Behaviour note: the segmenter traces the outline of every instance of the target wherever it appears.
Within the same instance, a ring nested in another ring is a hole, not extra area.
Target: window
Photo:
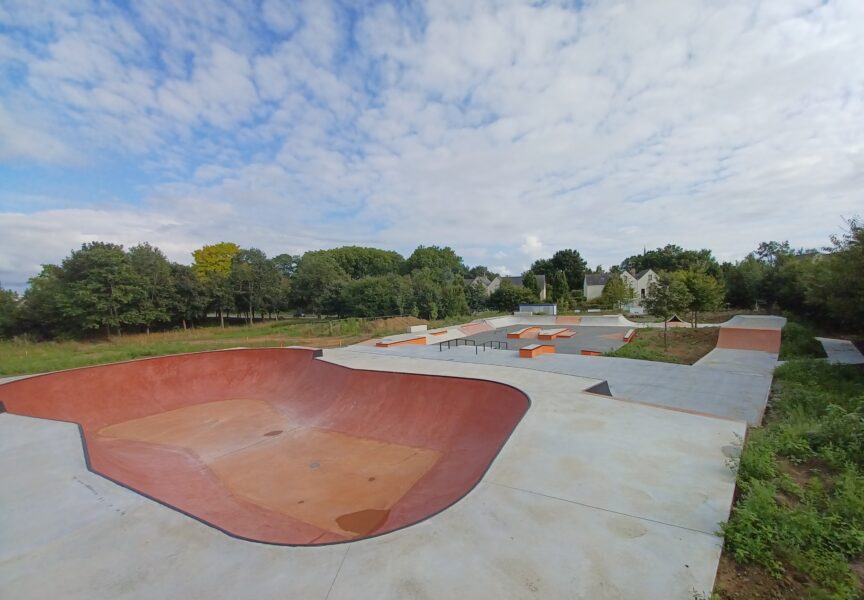
[[[641,297],[644,299],[646,296],[646,292],[644,288],[643,287],[640,291],[641,293]]]

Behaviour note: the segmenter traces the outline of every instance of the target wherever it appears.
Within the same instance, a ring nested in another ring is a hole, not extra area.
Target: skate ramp
[[[311,349],[258,349],[211,352],[149,359],[38,376],[0,386],[0,399],[9,413],[78,423],[92,471],[234,536],[274,544],[313,545],[347,541],[383,534],[416,523],[454,504],[478,482],[527,409],[529,400],[522,392],[502,384],[478,380],[357,370],[317,360]]]

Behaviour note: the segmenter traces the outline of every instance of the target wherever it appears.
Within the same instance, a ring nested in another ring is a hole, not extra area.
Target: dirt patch
[[[775,578],[766,570],[760,567],[751,565],[740,565],[724,553],[719,566],[714,591],[722,600],[787,600],[791,598],[802,598],[806,597],[808,587],[803,577],[788,573],[779,578]]]
[[[675,357],[682,364],[692,364],[699,360],[716,347],[719,332],[719,328],[676,328],[668,330],[668,348],[664,348],[664,329],[639,329],[635,337],[638,343],[649,350]]]

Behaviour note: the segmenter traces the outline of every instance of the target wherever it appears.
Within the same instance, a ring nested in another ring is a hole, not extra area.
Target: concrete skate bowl
[[[90,470],[233,536],[248,540],[287,545],[319,545],[373,537],[417,523],[454,504],[477,484],[530,405],[527,396],[513,387],[481,380],[357,370],[317,360],[314,349],[274,349],[211,351],[53,373],[0,385],[0,399],[9,413],[78,423]]]

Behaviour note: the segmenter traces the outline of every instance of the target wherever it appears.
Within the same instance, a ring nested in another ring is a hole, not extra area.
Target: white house
[[[624,281],[634,292],[634,300],[632,304],[637,306],[641,304],[641,300],[647,295],[650,284],[656,281],[658,277],[656,273],[650,269],[638,272],[632,271],[625,271],[619,274]],[[583,287],[583,293],[586,300],[598,299],[602,294],[605,284],[616,274],[612,273],[602,273],[600,274],[590,274],[585,276]]]

